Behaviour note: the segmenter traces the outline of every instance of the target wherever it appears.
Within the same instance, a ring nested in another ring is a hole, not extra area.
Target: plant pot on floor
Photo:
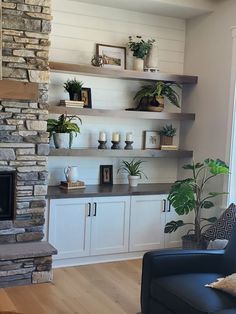
[[[194,234],[190,234],[182,236],[182,248],[185,249],[206,249],[207,245],[207,242],[203,240],[200,241],[200,243],[197,242]]]
[[[55,147],[58,148],[63,148],[67,149],[70,148],[70,134],[68,133],[53,133],[53,138]]]
[[[129,186],[132,187],[136,187],[138,185],[140,178],[140,176],[133,176],[129,175],[128,178],[129,182]]]
[[[173,137],[172,137],[161,135],[160,138],[160,145],[173,145]]]
[[[144,60],[140,58],[135,58],[134,61],[134,70],[137,71],[143,71],[144,69]]]

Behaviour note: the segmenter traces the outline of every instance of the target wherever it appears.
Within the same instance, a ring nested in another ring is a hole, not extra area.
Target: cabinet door
[[[117,253],[126,252],[128,251],[128,235],[129,219],[130,197],[104,197],[100,198],[93,198],[93,208],[91,230],[91,255],[97,255]]]
[[[89,255],[90,235],[91,224],[91,220],[89,216],[89,204],[91,201],[91,199],[82,198],[76,199],[58,199],[50,201],[49,228],[49,242],[58,250],[58,254],[54,259],[71,258]]]
[[[168,248],[182,247],[182,239],[181,239],[183,235],[187,234],[188,230],[192,228],[191,224],[186,226],[181,227],[176,231],[169,234],[165,234],[165,247]],[[167,223],[173,220],[175,221],[179,220],[183,220],[186,223],[192,223],[194,219],[194,217],[193,212],[187,215],[178,215],[168,201],[167,205],[166,214],[166,223]]]
[[[149,195],[147,196],[131,196],[131,205],[130,228],[130,242],[129,251],[140,251],[164,248],[164,233],[165,215],[164,211],[166,202],[165,195]]]

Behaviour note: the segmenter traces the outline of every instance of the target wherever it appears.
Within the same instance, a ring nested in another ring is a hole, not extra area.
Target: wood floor
[[[140,311],[140,301],[139,303],[140,294],[141,260],[133,260],[131,261],[117,262],[75,267],[58,269],[54,270],[54,284],[46,284],[0,289],[0,313],[45,314],[134,314]]]

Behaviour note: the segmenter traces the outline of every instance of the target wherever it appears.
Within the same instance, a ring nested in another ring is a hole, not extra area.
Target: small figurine
[[[104,63],[103,57],[100,55],[94,55],[91,61],[91,64],[96,67],[102,67]]]

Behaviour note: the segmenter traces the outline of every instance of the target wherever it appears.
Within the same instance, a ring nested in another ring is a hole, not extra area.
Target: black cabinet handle
[[[163,203],[163,212],[166,212],[166,200],[164,198]]]
[[[92,216],[91,215],[91,203],[89,201],[88,206],[88,217]]]
[[[171,212],[171,203],[169,202],[168,208],[168,212]]]
[[[94,212],[93,216],[96,216],[97,214],[97,203],[95,201],[94,206]]]

